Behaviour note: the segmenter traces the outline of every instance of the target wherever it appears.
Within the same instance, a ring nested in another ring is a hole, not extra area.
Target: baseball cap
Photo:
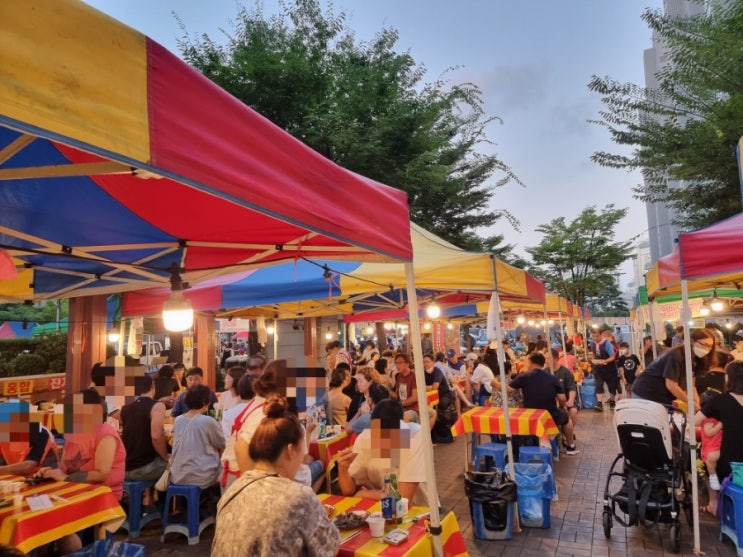
[[[455,349],[451,348],[449,349],[448,349],[446,354],[448,358],[453,358],[456,354],[456,353]]]
[[[473,360],[473,361],[478,359],[478,355],[476,353],[472,352],[468,353],[465,359],[468,360]]]

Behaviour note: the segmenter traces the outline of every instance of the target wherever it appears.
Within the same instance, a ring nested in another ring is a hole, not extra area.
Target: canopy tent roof
[[[7,321],[0,324],[0,339],[27,338],[32,337],[32,329],[37,325],[34,323],[26,323],[25,328],[23,323],[18,321]]]
[[[580,306],[574,304],[557,294],[551,293],[547,293],[545,303],[541,304],[537,302],[526,302],[517,300],[501,299],[501,305],[504,312],[532,313],[537,314],[541,317],[546,310],[549,317],[557,318],[561,314],[563,318],[570,317],[580,319],[585,317],[581,312]],[[478,310],[483,310],[480,312],[487,312],[487,305],[482,305],[478,304]]]
[[[743,213],[698,230],[679,234],[678,243],[674,252],[658,260],[646,275],[647,294],[653,298],[681,292],[681,280],[687,279],[689,291],[706,290],[721,286],[733,286],[737,289],[743,282],[743,259],[740,245],[743,234]]]
[[[218,310],[219,316],[260,315],[283,318],[343,314],[365,320],[403,318],[407,313],[405,266],[401,264],[386,264],[299,260],[297,261],[205,281],[184,292],[185,296],[190,299],[195,310]],[[412,240],[416,290],[419,299],[434,300],[445,309],[488,298],[496,283],[493,269],[497,274],[498,291],[505,298],[544,302],[544,284],[523,271],[494,258],[489,254],[463,251],[411,222],[410,233]],[[150,315],[160,312],[169,292],[167,288],[153,288],[124,294],[122,304],[122,315]]]
[[[24,263],[17,281],[0,281],[0,300],[48,299],[108,293],[168,284],[172,264],[185,268],[184,280],[196,282],[215,275],[303,256],[360,261],[403,261],[412,259],[406,194],[345,170],[315,152],[225,92],[154,41],[76,0],[38,0],[0,3],[0,158],[0,247]],[[385,214],[385,219],[369,219],[368,214]],[[347,203],[350,198],[365,199],[363,204]]]

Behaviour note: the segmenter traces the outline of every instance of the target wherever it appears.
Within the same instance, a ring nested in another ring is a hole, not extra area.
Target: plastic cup
[[[15,493],[13,496],[13,505],[17,507],[19,507],[23,505],[24,498],[23,494],[19,493]]]
[[[366,521],[370,528],[371,536],[376,538],[380,538],[384,536],[385,528],[385,521],[384,517],[380,516],[371,516],[366,519]]]
[[[399,518],[403,518],[408,514],[409,508],[409,502],[407,498],[401,498],[397,501],[396,516]]]
[[[342,432],[342,426],[340,425],[334,425],[333,427],[335,435],[340,435]]]

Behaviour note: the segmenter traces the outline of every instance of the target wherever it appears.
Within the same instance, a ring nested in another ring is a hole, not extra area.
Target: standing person
[[[304,432],[296,415],[290,413],[285,399],[272,394],[266,401],[263,418],[255,430],[249,444],[249,456],[255,467],[240,477],[225,492],[218,505],[215,534],[210,553],[213,557],[296,556],[333,557],[340,547],[340,536],[312,489],[294,480],[304,461]]]
[[[336,340],[326,343],[326,363],[328,372],[332,372],[340,361],[347,363],[350,369],[353,364],[353,360],[350,354],[346,350],[342,349],[340,341]]]
[[[710,490],[719,491],[721,486],[719,478],[717,474],[717,462],[719,461],[722,438],[722,432],[723,424],[719,420],[706,416],[702,422],[700,441],[701,439],[701,458],[707,469],[709,486]],[[699,396],[703,407],[714,397],[719,396],[720,392],[714,393],[710,390]],[[701,509],[715,514],[715,510],[710,506]]]
[[[695,427],[702,427],[706,418],[713,418],[722,423],[722,439],[719,457],[716,468],[717,476],[725,478],[732,472],[731,463],[743,461],[743,429],[739,428],[743,420],[743,362],[733,361],[726,367],[727,387],[727,392],[713,397],[695,414]],[[706,510],[715,510],[718,499],[718,491],[710,489],[710,502]]]
[[[122,427],[121,436],[126,452],[126,470],[125,479],[139,481],[156,481],[165,472],[169,458],[167,442],[164,431],[165,405],[154,398],[155,394],[155,387],[152,378],[148,375],[135,378],[135,400],[123,406],[120,413]]]
[[[671,404],[676,398],[688,404],[685,361],[684,345],[680,344],[669,350],[650,364],[635,380],[633,387],[633,397],[645,399],[665,404]],[[690,334],[690,340],[692,344],[692,367],[694,376],[699,376],[705,373],[714,365],[715,357],[715,336],[709,329],[693,329]],[[693,403],[695,410],[699,410],[699,397],[695,388],[693,388]]]
[[[466,356],[465,361],[468,373],[470,373],[469,381],[473,395],[480,406],[484,406],[486,402],[491,396],[493,387],[492,386],[495,377],[492,370],[486,365],[480,362],[479,356],[476,353],[472,352]]]
[[[642,365],[637,355],[631,353],[629,343],[623,341],[619,346],[619,355],[617,361],[617,367],[619,371],[621,381],[624,382],[628,397],[631,397],[632,389],[636,376],[642,371]]]
[[[196,386],[201,386],[203,383],[203,370],[199,367],[191,367],[186,373],[186,384],[189,389]],[[185,403],[185,395],[187,391],[185,391],[179,395],[175,402],[171,411],[171,415],[174,419],[190,410]],[[205,386],[205,388],[210,392],[210,401],[208,410],[213,410],[218,400],[215,394],[210,388]]]
[[[552,366],[551,370],[557,380],[565,395],[566,399],[564,408],[568,415],[568,420],[562,428],[562,434],[567,454],[574,455],[578,453],[574,431],[578,416],[577,397],[577,386],[572,372],[559,363],[557,350],[551,349],[552,360],[551,361]]]
[[[424,333],[421,338],[421,348],[423,354],[429,353],[433,353],[433,344],[432,337],[431,333]]]
[[[619,379],[616,361],[617,354],[610,339],[611,335],[610,331],[601,332],[595,331],[592,335],[594,345],[593,350],[592,368],[595,379],[596,393],[598,401],[594,409],[600,412],[604,410],[603,402],[604,398],[604,384],[608,388],[610,396],[609,405],[612,410],[615,406],[615,400]]]
[[[527,371],[518,375],[510,381],[509,387],[513,389],[521,389],[525,407],[543,409],[549,412],[558,427],[569,427],[570,421],[567,411],[562,408],[566,403],[567,399],[563,389],[556,377],[544,369],[546,362],[545,356],[539,352],[534,352],[527,357]],[[575,455],[579,452],[575,445],[573,436],[573,444],[568,447],[568,454]]]
[[[684,333],[683,326],[677,326],[675,333],[671,340],[671,349],[679,344],[683,344],[684,337]]]
[[[416,378],[411,366],[411,359],[406,353],[396,354],[395,363],[398,372],[395,378],[395,388],[392,396],[400,401],[406,413],[408,420],[413,422],[420,423],[420,414]]]

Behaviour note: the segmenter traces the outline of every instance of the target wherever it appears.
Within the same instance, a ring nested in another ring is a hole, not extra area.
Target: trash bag
[[[509,479],[503,472],[497,470],[492,472],[483,472],[465,471],[465,492],[469,500],[471,517],[475,520],[475,506],[480,505],[482,510],[478,515],[482,521],[480,528],[490,532],[504,532],[509,526],[509,509],[516,497],[516,483]],[[479,539],[496,539],[496,537],[491,535]],[[512,532],[509,531],[506,536],[510,538]]]
[[[515,463],[514,469],[515,473],[515,482],[517,486],[517,499],[519,510],[519,514],[525,526],[535,526],[540,527],[549,519],[545,515],[545,499],[547,503],[547,508],[554,495],[554,484],[551,465],[543,462],[530,462],[528,463]]]
[[[69,557],[146,557],[146,549],[144,545],[130,543],[117,541],[111,538],[106,538],[85,546],[78,551],[68,554]]]
[[[580,387],[580,392],[583,408],[587,408],[591,409],[596,407],[598,401],[596,393],[595,378],[591,375],[587,375],[584,379]]]

